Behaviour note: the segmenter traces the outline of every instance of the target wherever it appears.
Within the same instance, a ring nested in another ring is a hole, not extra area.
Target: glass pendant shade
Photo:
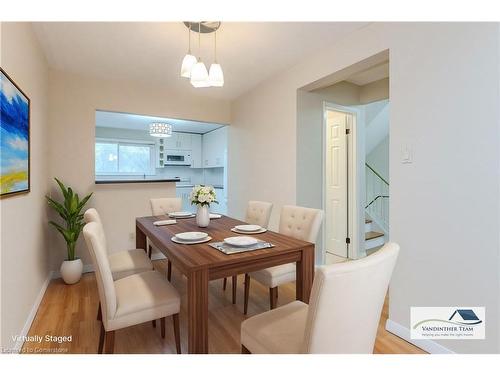
[[[193,87],[197,88],[202,87],[209,87],[210,85],[208,78],[208,72],[204,63],[200,60],[198,60],[198,62],[194,65],[192,70],[191,73],[190,81]]]
[[[190,78],[192,69],[197,62],[197,58],[189,53],[187,54],[186,54],[182,62],[181,71],[181,76],[185,78]]]
[[[211,86],[218,87],[222,87],[224,84],[224,79],[223,72],[221,67],[219,63],[214,63],[210,65],[209,76],[209,82]]]
[[[151,123],[149,128],[150,136],[164,138],[172,136],[172,127],[170,124],[164,123]]]

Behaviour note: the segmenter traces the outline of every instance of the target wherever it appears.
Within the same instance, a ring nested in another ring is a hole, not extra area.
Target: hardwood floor
[[[37,352],[76,353],[97,353],[100,325],[97,319],[98,296],[94,273],[86,273],[78,284],[69,286],[60,279],[53,280],[47,289],[29,333],[30,336],[37,335],[72,336],[72,341],[59,344],[55,342],[25,343],[22,352],[29,353]],[[209,353],[240,353],[240,323],[247,318],[243,313],[243,275],[240,275],[238,282],[237,303],[233,306],[231,288],[222,289],[222,280],[211,281],[209,288]],[[161,339],[159,323],[154,329],[150,322],[117,331],[115,337],[115,353],[176,353],[172,319],[166,319],[166,339]],[[424,353],[423,351],[386,331],[384,327],[388,312],[387,300],[381,316],[374,353]],[[174,268],[172,274],[172,283],[182,296],[180,318],[181,342],[182,352],[187,354],[186,279]],[[250,290],[250,297],[248,307],[248,317],[269,310],[269,290],[257,282],[252,282]],[[295,284],[287,284],[279,288],[278,307],[295,299]],[[166,261],[154,261],[155,268],[166,275]]]

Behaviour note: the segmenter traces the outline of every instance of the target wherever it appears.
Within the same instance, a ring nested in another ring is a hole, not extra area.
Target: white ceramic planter
[[[208,205],[202,206],[200,205],[197,207],[196,222],[199,227],[206,227],[209,225],[210,219],[209,207]]]
[[[66,284],[74,284],[78,282],[81,278],[83,269],[83,264],[80,258],[71,261],[67,260],[62,263],[60,270],[61,275],[63,279]]]

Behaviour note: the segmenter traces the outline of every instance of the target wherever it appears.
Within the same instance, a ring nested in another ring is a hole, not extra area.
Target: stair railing
[[[365,206],[365,210],[375,223],[377,223],[385,233],[389,233],[389,182],[384,179],[374,168],[367,163],[365,163],[366,194],[366,198],[365,202],[370,202]]]

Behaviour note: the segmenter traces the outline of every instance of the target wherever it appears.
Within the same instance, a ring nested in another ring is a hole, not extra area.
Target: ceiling
[[[116,112],[96,111],[96,127],[103,127],[124,129],[149,131],[149,125],[153,122],[165,122],[171,124],[173,131],[203,134],[224,126],[223,124],[201,122],[197,121],[184,120],[149,116]]]
[[[362,86],[367,84],[373,82],[389,77],[389,61],[376,65],[367,69],[356,73],[350,76],[346,81],[357,85]]]
[[[366,25],[368,23],[332,22],[267,22],[251,23],[223,22],[217,34],[217,58],[224,71],[225,85],[221,88],[192,88],[188,80],[180,77],[180,65],[188,46],[188,29],[180,22],[150,23],[120,22],[45,22],[32,24],[51,68],[106,79],[118,79],[138,81],[153,85],[163,85],[180,93],[188,93],[229,100],[236,98],[268,78],[294,66],[309,54],[320,50],[342,38],[349,33]],[[203,34],[201,42],[201,52],[198,53],[197,33],[192,34],[192,52],[200,56],[207,66],[213,61],[213,34]]]

